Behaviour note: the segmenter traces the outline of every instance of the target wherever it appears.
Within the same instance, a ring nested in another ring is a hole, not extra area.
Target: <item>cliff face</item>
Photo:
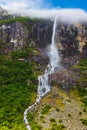
[[[56,35],[57,43],[58,47],[61,53],[62,59],[63,59],[62,61],[65,66],[71,65],[77,62],[77,60],[78,60],[83,57],[86,58],[87,56],[87,25],[83,24],[83,25],[80,24],[68,25],[61,24],[57,26],[57,37]]]
[[[3,22],[1,23],[0,24],[0,54],[5,54],[12,51],[20,50],[23,46],[28,45],[28,47],[35,47],[39,49],[40,51],[40,56],[41,54],[42,50],[48,46],[48,48],[50,43],[51,45],[52,30],[53,26],[53,22],[51,21],[40,19],[29,19],[19,20],[18,17],[16,22],[16,17],[14,18],[12,18],[8,15],[6,11],[4,11],[1,7],[0,12],[0,16],[2,17],[1,21]],[[56,41],[58,48],[59,52],[60,50],[61,61],[64,66],[67,67],[77,62],[79,59],[84,57],[85,59],[87,56],[87,25],[85,24],[81,24],[77,23],[73,25],[69,24],[58,23],[56,31]],[[45,54],[45,56],[46,56],[45,52],[43,55]],[[12,20],[12,19],[13,19],[13,23]],[[8,19],[5,19],[6,18]]]
[[[22,24],[23,23],[16,22],[11,24],[5,25],[0,25],[0,42],[1,46],[0,51],[1,54],[6,53],[8,53],[10,51],[14,51],[21,48],[23,45],[26,45],[26,41],[28,37],[28,31],[27,27]]]
[[[0,51],[1,55],[2,53],[6,53],[10,51],[13,51],[21,49],[21,48],[27,44],[30,47],[34,47],[43,48],[47,46],[47,45],[51,43],[52,27],[52,22],[43,20],[39,21],[38,21],[28,20],[30,21],[24,22],[26,23],[19,21],[21,22],[17,22],[5,24],[0,25],[0,40],[1,46]]]

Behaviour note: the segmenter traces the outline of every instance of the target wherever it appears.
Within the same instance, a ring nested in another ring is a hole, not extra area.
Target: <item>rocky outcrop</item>
[[[61,89],[66,90],[67,90],[76,86],[76,82],[75,81],[79,79],[79,76],[74,72],[70,70],[64,69],[62,69],[62,70],[58,72],[51,75],[51,82],[53,85],[53,86],[57,85],[60,86]]]
[[[27,27],[22,24],[23,23],[16,22],[15,23],[11,23],[7,25],[0,25],[0,54],[7,53],[10,51],[14,51],[20,49],[25,45],[26,45],[28,37],[28,31]]]

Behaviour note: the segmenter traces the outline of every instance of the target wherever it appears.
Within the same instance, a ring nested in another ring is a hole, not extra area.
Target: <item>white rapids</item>
[[[49,84],[49,75],[50,75],[55,72],[56,69],[60,68],[60,64],[59,61],[60,63],[60,58],[57,46],[56,45],[55,37],[57,24],[57,17],[56,17],[54,22],[53,29],[52,41],[50,47],[48,54],[49,59],[50,61],[46,68],[44,75],[39,76],[38,78],[38,82],[37,97],[35,103],[27,108],[24,113],[24,122],[27,130],[31,130],[31,128],[29,124],[27,119],[27,115],[28,111],[32,110],[36,105],[37,107],[37,105],[40,101],[42,97],[50,91],[51,87]]]

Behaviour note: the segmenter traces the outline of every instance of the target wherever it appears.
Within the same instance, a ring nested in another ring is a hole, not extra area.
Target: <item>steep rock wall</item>
[[[21,49],[22,46],[26,45],[26,43],[28,36],[28,31],[27,27],[22,24],[23,23],[16,22],[15,23],[11,23],[7,25],[3,24],[4,25],[0,25],[0,52],[1,54],[6,53],[8,53],[10,51],[14,51],[18,49]]]
[[[59,24],[57,27],[57,37],[56,35],[57,44],[61,54],[63,66],[64,65],[66,66],[71,65],[77,62],[79,59],[84,57],[85,59],[87,56],[87,25],[85,24],[81,24],[83,25],[79,24],[70,25],[64,24]]]
[[[47,44],[50,44],[51,43],[52,27],[52,22],[44,20],[38,21],[40,20],[36,21],[30,20],[28,21],[24,21],[23,23],[21,22],[17,22],[6,24],[4,24],[0,25],[0,43],[1,45],[0,50],[0,54],[7,53],[10,51],[15,51],[21,49],[23,46],[28,45],[30,47],[34,47],[43,48],[47,46]]]
[[[51,42],[52,30],[53,22],[51,21],[40,19],[42,20],[29,20],[22,23],[23,22],[17,22],[6,24],[0,25],[0,54],[7,53],[10,51],[15,51],[20,49],[24,46],[27,45],[30,47],[35,47],[39,49],[40,50],[46,48]],[[59,49],[62,61],[62,64],[67,67],[77,62],[80,58],[87,57],[87,25],[85,24],[76,24],[72,25],[60,23],[58,23],[56,33],[56,40],[58,48]]]

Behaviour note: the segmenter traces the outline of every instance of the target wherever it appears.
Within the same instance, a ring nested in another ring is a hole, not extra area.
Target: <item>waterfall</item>
[[[45,74],[38,77],[39,84],[38,85],[38,96],[41,97],[39,96],[44,96],[46,93],[50,91],[49,79],[49,75],[55,72],[55,71],[59,66],[60,57],[59,54],[56,44],[55,38],[56,34],[55,36],[56,32],[57,22],[57,17],[56,17],[54,22],[53,31],[52,40],[48,54],[48,56],[50,61],[46,68],[45,73]]]
[[[59,65],[60,58],[57,46],[56,45],[55,37],[57,24],[57,18],[56,16],[53,27],[53,33],[52,38],[51,42],[52,40],[50,47],[49,52],[48,50],[49,63],[46,68],[45,71],[44,75],[39,76],[38,79],[38,84],[37,97],[35,103],[27,108],[24,113],[24,122],[26,126],[26,128],[27,130],[31,130],[30,126],[27,120],[27,115],[28,111],[32,109],[40,102],[41,98],[42,97],[47,93],[49,92],[51,87],[50,88],[49,81],[49,75],[55,72],[56,69],[60,68],[60,63]]]

